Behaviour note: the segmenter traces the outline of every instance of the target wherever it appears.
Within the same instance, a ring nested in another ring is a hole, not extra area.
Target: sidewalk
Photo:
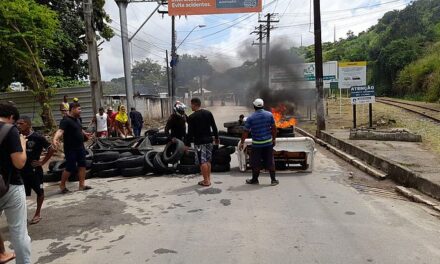
[[[387,177],[407,187],[414,188],[424,193],[437,199],[440,199],[440,157],[424,148],[422,143],[389,141],[361,140],[349,140],[349,130],[329,130],[321,133],[321,139],[334,146],[364,161],[370,165],[387,173]]]

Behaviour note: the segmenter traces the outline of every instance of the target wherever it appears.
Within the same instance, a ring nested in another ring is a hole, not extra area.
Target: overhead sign
[[[262,12],[262,0],[168,0],[168,13],[170,16],[189,15],[219,14],[232,13],[237,13]]]
[[[354,104],[365,104],[374,103],[375,101],[375,87],[373,86],[369,86],[364,85],[360,86],[354,86],[350,88],[351,94],[351,103]]]
[[[293,64],[287,65],[284,69],[280,67],[271,67],[270,72],[270,87],[275,90],[280,89],[286,88],[286,85],[298,86],[299,85],[304,89],[312,89],[316,88],[315,77],[315,63],[302,63],[300,64]],[[330,88],[330,83],[337,81],[338,77],[338,61],[331,61],[323,63],[323,70],[324,88]]]
[[[367,61],[363,61],[359,62],[339,62],[339,88],[349,88],[353,86],[359,86],[366,85],[367,81],[366,79],[367,65]]]

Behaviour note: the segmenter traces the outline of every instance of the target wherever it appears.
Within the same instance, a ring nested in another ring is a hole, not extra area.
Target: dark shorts
[[[65,158],[66,162],[65,167],[66,171],[71,172],[75,172],[78,166],[79,167],[86,167],[86,153],[85,149],[80,149],[76,150],[73,150],[65,151]]]
[[[212,158],[213,144],[203,144],[201,145],[195,145],[198,155],[197,154],[198,161],[197,159],[196,163],[201,164],[211,162]]]
[[[38,197],[44,194],[43,183],[43,170],[41,167],[37,167],[25,172],[22,172],[22,176],[26,194],[26,196],[31,196],[31,191],[34,190]]]
[[[273,151],[273,146],[261,147],[254,147],[252,146],[251,152],[250,163],[251,167],[255,169],[259,169],[263,168],[269,170],[274,169],[275,167]]]

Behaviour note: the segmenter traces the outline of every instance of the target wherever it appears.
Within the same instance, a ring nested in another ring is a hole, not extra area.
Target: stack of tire
[[[66,161],[64,160],[58,160],[56,161],[51,161],[49,164],[49,169],[47,173],[43,175],[43,181],[46,182],[56,182],[61,180],[61,175],[65,168],[65,165]],[[92,176],[91,170],[93,162],[92,160],[93,156],[93,153],[89,150],[87,150],[86,161],[86,179],[91,178]],[[69,181],[76,181],[80,180],[78,178],[77,171],[74,171],[69,178]]]
[[[162,152],[154,151],[155,150],[150,151],[145,154],[145,161],[146,165],[150,171],[157,175],[170,174],[174,173],[178,165],[177,164],[184,154],[185,150],[185,146],[183,142],[179,140],[175,140],[174,142],[170,142],[167,144]]]
[[[242,134],[244,130],[244,127],[237,121],[233,121],[235,122],[228,122],[224,123],[224,127],[228,130],[226,131],[219,131],[219,138],[222,145],[229,146],[237,146],[240,140]]]
[[[152,145],[163,145],[167,144],[168,140],[168,136],[164,133],[166,132],[159,132],[159,130],[157,129],[150,129],[145,132],[145,137],[147,137]]]
[[[184,153],[180,159],[179,163],[177,166],[177,171],[180,173],[185,175],[194,174],[200,173],[200,168],[199,163],[197,157],[197,151],[193,149],[189,149],[186,153]]]
[[[211,171],[214,172],[225,172],[230,171],[231,153],[232,155],[235,151],[235,147],[231,146],[221,146],[223,147],[213,149],[213,153],[211,165]]]

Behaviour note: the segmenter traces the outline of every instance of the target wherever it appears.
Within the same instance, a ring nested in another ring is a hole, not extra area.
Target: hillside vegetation
[[[430,101],[438,101],[440,97],[440,0],[417,0],[408,5],[405,9],[398,11],[391,11],[387,13],[372,27],[356,36],[349,31],[346,39],[341,39],[335,43],[323,43],[323,56],[325,61],[335,60],[340,61],[368,61],[368,83],[376,86],[379,95],[396,96],[414,98]],[[308,61],[314,61],[313,46],[294,49]]]

